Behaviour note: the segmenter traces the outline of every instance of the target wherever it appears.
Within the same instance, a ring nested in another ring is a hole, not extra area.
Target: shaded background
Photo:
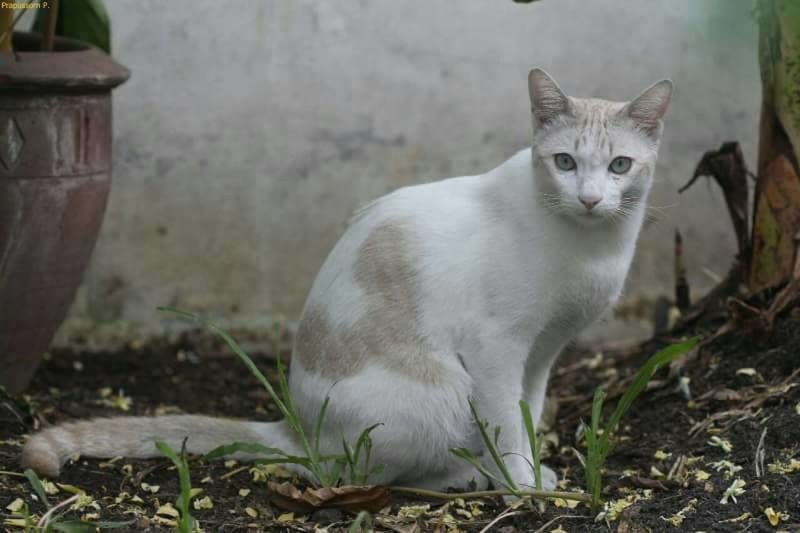
[[[526,77],[531,66],[544,67],[572,95],[627,100],[654,81],[669,76],[677,87],[668,117],[651,204],[658,207],[643,233],[636,262],[614,326],[593,329],[592,336],[641,335],[650,301],[672,291],[672,238],[676,226],[682,230],[688,250],[689,279],[696,294],[714,284],[713,274],[725,274],[736,245],[721,194],[703,183],[679,197],[675,190],[688,179],[702,152],[727,140],[740,139],[749,165],[754,168],[760,93],[751,1],[701,0],[545,0],[526,6],[507,1],[448,0],[268,0],[235,4],[193,0],[116,0],[107,3],[113,26],[113,56],[133,71],[130,81],[115,92],[114,185],[103,230],[79,296],[56,342],[63,344],[87,340],[98,345],[162,334],[171,323],[154,309],[162,304],[203,311],[223,322],[258,331],[274,320],[296,321],[313,278],[355,207],[398,187],[451,176],[486,172],[529,142],[530,124]]]

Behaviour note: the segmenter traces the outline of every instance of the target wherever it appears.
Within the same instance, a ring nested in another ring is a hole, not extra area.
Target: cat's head
[[[672,84],[669,80],[662,80],[649,87],[632,101],[623,103],[594,99],[580,99],[566,96],[552,78],[540,68],[529,73],[529,87],[534,127],[533,152],[538,192],[543,203],[554,211],[587,225],[632,215],[645,200],[650,187],[663,127],[662,120],[671,98]]]

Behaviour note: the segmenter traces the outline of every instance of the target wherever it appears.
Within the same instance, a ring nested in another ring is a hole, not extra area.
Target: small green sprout
[[[157,441],[155,445],[162,454],[173,462],[178,472],[180,487],[180,493],[177,501],[177,505],[180,516],[177,529],[181,533],[192,533],[200,528],[196,520],[191,514],[190,509],[190,505],[192,497],[192,489],[188,465],[183,448],[180,456],[165,442],[161,441]],[[183,447],[185,450],[185,440]]]
[[[581,423],[586,442],[586,452],[585,456],[578,455],[584,468],[587,492],[592,496],[592,508],[597,511],[601,504],[602,476],[602,468],[613,447],[613,442],[612,438],[622,418],[627,412],[637,397],[643,392],[651,378],[659,368],[693,348],[697,343],[699,339],[692,338],[683,342],[665,347],[649,358],[635,375],[631,383],[625,391],[617,404],[604,428],[600,428],[605,393],[598,388],[595,392],[592,408],[590,426]]]

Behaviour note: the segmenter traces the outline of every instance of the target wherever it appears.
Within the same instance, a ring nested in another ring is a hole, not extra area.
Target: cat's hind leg
[[[383,466],[367,482],[377,484],[395,484],[402,480],[425,483],[426,487],[442,490],[449,484],[466,486],[468,480],[480,477],[477,471],[460,467],[450,450],[461,446],[479,450],[479,444],[475,442],[476,432],[468,408],[471,383],[465,373],[431,384],[373,364],[356,375],[334,382],[308,371],[298,364],[293,364],[291,390],[305,427],[313,427],[327,393],[330,399],[321,434],[320,449],[324,455],[342,454],[343,440],[353,446],[364,429],[379,424],[370,434],[372,443],[370,467]],[[456,361],[459,372],[463,371]]]

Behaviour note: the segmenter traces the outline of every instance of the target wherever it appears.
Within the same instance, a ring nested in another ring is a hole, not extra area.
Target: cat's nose
[[[582,204],[586,207],[586,209],[590,211],[600,202],[601,198],[594,196],[588,196],[584,197],[582,196],[578,198]]]

